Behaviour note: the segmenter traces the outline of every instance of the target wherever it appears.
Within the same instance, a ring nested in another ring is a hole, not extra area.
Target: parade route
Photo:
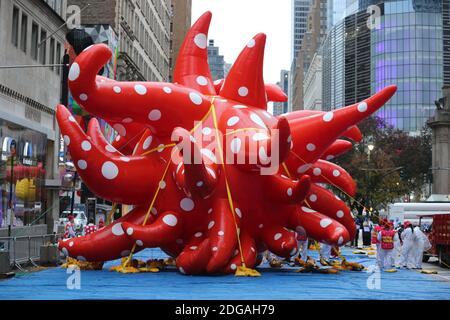
[[[172,269],[159,273],[121,274],[108,271],[109,266],[118,265],[118,260],[105,264],[103,271],[81,271],[81,290],[69,290],[66,285],[69,275],[66,269],[58,268],[51,268],[43,271],[21,275],[14,278],[0,282],[0,299],[30,299],[34,300],[51,299],[170,299],[180,300],[201,299],[243,300],[278,299],[297,300],[330,299],[334,300],[347,299],[392,299],[396,300],[413,299],[450,299],[450,289],[449,272],[439,268],[439,275],[427,275],[411,270],[400,270],[396,273],[350,272],[342,272],[336,275],[296,273],[297,268],[287,267],[280,269],[270,269],[266,264],[259,269],[262,274],[261,278],[240,278],[232,276],[184,276]],[[351,261],[360,262],[370,269],[375,264],[375,259],[351,254],[351,249],[344,249],[344,255]],[[157,258],[165,256],[158,249],[149,249],[135,256],[142,259]],[[432,269],[433,265],[427,264],[425,268]],[[377,279],[381,280],[377,287]]]

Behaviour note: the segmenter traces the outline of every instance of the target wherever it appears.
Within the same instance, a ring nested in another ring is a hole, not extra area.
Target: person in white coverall
[[[331,256],[331,252],[332,246],[325,243],[321,243],[320,246],[320,258],[323,258],[324,260],[329,261]]]
[[[413,230],[414,236],[414,249],[413,247],[414,262],[413,267],[417,269],[422,269],[423,253],[431,248],[431,244],[429,241],[428,237],[424,234],[420,228],[420,227],[416,226]]]
[[[413,268],[414,266],[415,261],[414,248],[414,238],[413,227],[409,221],[405,221],[404,226],[404,230],[401,234],[401,236],[403,244],[401,254],[400,265],[401,269],[402,267],[409,268]]]
[[[307,262],[308,244],[308,238],[305,229],[301,227],[298,227],[296,231],[296,235],[297,245],[299,252],[300,257],[303,261]]]

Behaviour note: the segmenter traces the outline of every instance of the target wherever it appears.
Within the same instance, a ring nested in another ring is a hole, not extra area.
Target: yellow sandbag
[[[421,271],[421,273],[426,274],[438,274],[438,271],[434,270],[424,269]]]
[[[239,266],[236,271],[235,274],[235,276],[246,277],[260,277],[261,275],[257,270],[245,267],[246,266]]]
[[[394,273],[397,272],[397,269],[386,269],[388,270],[384,270],[384,272],[390,273]]]
[[[91,271],[95,271],[102,270],[104,262],[94,262],[80,261],[76,259],[68,257],[66,261],[61,267],[64,268],[68,268],[71,266],[76,266],[81,270]]]

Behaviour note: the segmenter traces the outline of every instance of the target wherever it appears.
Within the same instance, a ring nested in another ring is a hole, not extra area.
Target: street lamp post
[[[10,178],[9,199],[9,216],[8,233],[8,237],[10,237],[12,233],[12,226],[14,222],[14,212],[13,197],[13,193],[14,171],[14,158],[16,154],[16,141],[12,139],[10,146],[10,159],[11,157],[10,164],[11,169],[10,174]]]

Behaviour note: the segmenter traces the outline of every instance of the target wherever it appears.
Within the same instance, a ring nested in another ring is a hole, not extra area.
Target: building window
[[[37,24],[33,22],[32,26],[31,43],[31,55],[34,60],[37,60],[38,58],[38,40],[39,28]]]
[[[46,64],[46,49],[47,43],[42,41],[45,41],[47,37],[47,34],[45,30],[41,29],[41,33],[40,40],[41,45],[39,49],[39,62],[42,64]]]
[[[22,51],[26,53],[27,49],[27,44],[28,18],[26,14],[22,14],[21,27],[21,35],[20,39],[21,39],[20,43],[20,47]]]
[[[58,41],[56,47],[56,63],[59,64],[61,63],[61,45]],[[61,67],[59,66],[55,68],[58,75],[60,75],[61,69]]]
[[[12,43],[16,48],[18,45],[19,25],[19,9],[16,7],[13,8],[12,27]]]
[[[55,39],[53,38],[52,37],[50,41],[49,64],[51,65],[50,68],[53,72],[54,68],[53,64],[55,64]]]

